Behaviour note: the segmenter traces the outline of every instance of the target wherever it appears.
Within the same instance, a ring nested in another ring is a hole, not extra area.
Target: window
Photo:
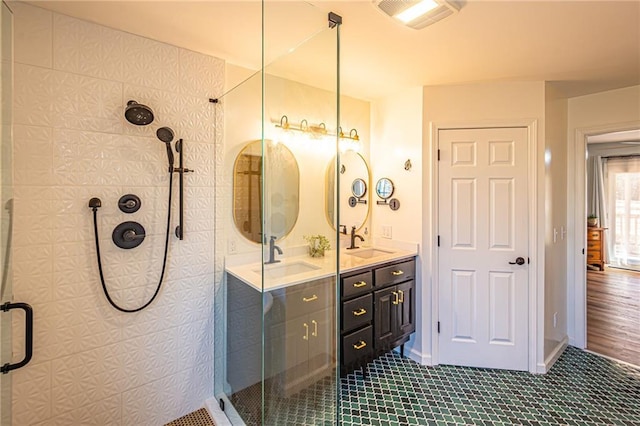
[[[610,252],[610,265],[636,269],[640,269],[640,157],[632,156],[631,157],[609,158],[606,163],[606,170],[608,197],[609,229],[608,233]]]

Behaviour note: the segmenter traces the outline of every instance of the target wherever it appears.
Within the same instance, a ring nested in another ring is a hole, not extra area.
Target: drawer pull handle
[[[357,311],[352,311],[354,316],[360,316],[366,314],[367,311],[363,308],[361,308]]]
[[[309,338],[309,327],[307,323],[303,323],[303,325],[305,329],[305,335],[303,336],[303,340],[308,340]]]
[[[318,335],[318,325],[317,321],[313,320],[311,321],[314,326],[314,331],[312,332],[312,336],[315,337],[319,336]]]
[[[404,274],[405,273],[401,270],[396,270],[398,271],[393,271],[390,273],[394,276],[400,276]]]
[[[302,300],[305,302],[309,302],[314,301],[318,299],[318,296],[314,294],[313,296],[308,298],[305,297],[304,296]]]
[[[365,286],[368,284],[364,281],[360,281],[353,283],[353,287],[356,288],[360,288]]]
[[[398,292],[400,296],[399,303],[404,303],[404,291],[400,290],[398,290]]]
[[[363,348],[367,346],[366,342],[362,340],[355,344],[354,343],[353,348],[357,350],[363,349]]]
[[[394,305],[398,305],[399,303],[399,296],[398,292],[394,291],[392,293],[394,294],[395,298],[396,299],[392,302]]]

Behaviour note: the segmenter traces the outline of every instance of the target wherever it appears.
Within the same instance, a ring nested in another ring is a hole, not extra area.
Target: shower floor
[[[216,426],[205,408],[200,409],[195,411],[166,424],[165,426]]]

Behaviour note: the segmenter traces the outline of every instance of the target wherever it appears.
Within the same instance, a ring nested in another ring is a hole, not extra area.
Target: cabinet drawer
[[[342,308],[342,331],[350,331],[368,323],[372,320],[372,305],[373,298],[371,293],[343,303]]]
[[[333,291],[332,278],[319,281],[308,284],[302,284],[286,289],[286,297],[284,306],[287,318],[292,318],[319,311],[325,308],[333,305]]]
[[[373,333],[372,326],[368,326],[353,333],[343,336],[342,341],[342,353],[343,365],[348,365],[360,359],[370,356],[373,351]]]
[[[365,293],[371,290],[373,285],[372,272],[368,271],[360,274],[342,278],[342,290],[341,294],[343,299],[360,294]]]
[[[600,240],[601,238],[601,232],[599,231],[588,231],[587,235],[587,239],[590,240]]]
[[[375,270],[375,280],[374,282],[376,287],[381,287],[387,285],[405,281],[408,280],[413,279],[415,274],[415,261],[412,260],[407,261],[384,267]]]
[[[601,241],[597,240],[595,241],[588,241],[587,244],[587,250],[595,250],[599,251],[601,248]]]
[[[587,260],[590,261],[598,261],[602,260],[600,251],[588,251],[587,254]]]

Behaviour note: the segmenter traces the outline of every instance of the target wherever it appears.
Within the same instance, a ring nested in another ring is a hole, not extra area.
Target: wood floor
[[[607,267],[605,271],[587,271],[587,349],[607,356],[640,366],[640,272],[626,271]]]

